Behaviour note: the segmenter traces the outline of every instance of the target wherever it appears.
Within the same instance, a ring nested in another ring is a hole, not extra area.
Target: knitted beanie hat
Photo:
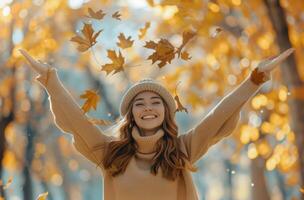
[[[141,92],[146,91],[151,91],[156,93],[160,95],[166,103],[168,106],[172,119],[174,119],[175,112],[176,108],[175,100],[174,99],[168,90],[159,83],[154,80],[150,78],[145,78],[136,83],[127,90],[123,96],[120,105],[120,115],[124,117],[126,113],[129,105],[134,97]]]

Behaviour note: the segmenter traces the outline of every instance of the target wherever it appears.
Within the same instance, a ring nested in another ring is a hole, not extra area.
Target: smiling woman
[[[104,179],[104,200],[150,200],[154,199],[163,200],[195,200],[199,198],[190,172],[196,172],[194,165],[208,150],[214,144],[231,134],[238,122],[240,111],[244,104],[258,91],[262,84],[271,79],[270,72],[294,51],[290,49],[276,57],[261,62],[240,85],[228,94],[195,126],[184,134],[179,134],[175,119],[176,105],[174,99],[168,90],[154,79],[145,79],[136,83],[127,90],[123,96],[120,106],[120,113],[123,120],[117,137],[105,135],[99,128],[89,122],[86,115],[63,85],[58,76],[55,68],[34,59],[26,52],[21,50],[21,52],[29,62],[31,67],[40,74],[36,79],[48,91],[52,114],[56,124],[62,131],[73,135],[75,148],[89,160],[99,166]]]

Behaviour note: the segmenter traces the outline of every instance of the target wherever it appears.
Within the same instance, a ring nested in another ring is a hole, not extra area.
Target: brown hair
[[[169,113],[169,109],[165,101],[163,101],[165,109],[165,118],[162,127],[164,130],[164,134],[163,138],[159,140],[156,144],[157,145],[156,150],[157,152],[153,158],[154,162],[150,168],[150,172],[155,175],[157,174],[159,168],[161,168],[163,173],[164,177],[170,180],[175,180],[181,173],[183,169],[187,169],[191,171],[196,171],[197,169],[190,164],[186,155],[180,150],[177,138],[178,128],[175,122],[171,117]],[[136,152],[136,143],[132,136],[131,132],[133,127],[137,125],[135,123],[132,119],[132,112],[133,100],[128,107],[125,119],[120,129],[120,141],[111,141],[108,145],[107,150],[103,158],[102,162],[105,168],[113,177],[118,175],[124,173],[128,164],[132,157]]]

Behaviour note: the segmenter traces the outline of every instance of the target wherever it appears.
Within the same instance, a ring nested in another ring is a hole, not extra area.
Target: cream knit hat
[[[150,78],[145,78],[136,83],[127,90],[123,96],[120,105],[120,114],[121,116],[125,116],[128,107],[134,97],[139,93],[145,91],[150,91],[155,92],[160,95],[167,104],[170,111],[170,114],[173,120],[175,115],[176,107],[175,101],[174,99],[168,90],[159,83],[154,80]]]

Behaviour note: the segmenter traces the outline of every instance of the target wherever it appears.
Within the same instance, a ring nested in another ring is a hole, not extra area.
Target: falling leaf
[[[96,40],[98,36],[101,32],[103,30],[101,30],[96,33],[95,34],[91,24],[84,23],[84,27],[83,27],[82,31],[84,38],[80,36],[75,36],[71,38],[71,41],[78,43],[80,45],[76,48],[81,52],[84,52],[94,45],[96,44]]]
[[[93,124],[105,126],[111,125],[112,123],[112,122],[108,120],[100,119],[89,118],[88,120]]]
[[[158,43],[156,43],[152,41],[146,42],[146,43],[144,47],[155,50],[155,52],[146,59],[152,59],[152,63],[153,65],[156,61],[160,61],[159,65],[158,63],[159,68],[160,68],[166,65],[164,64],[171,63],[171,60],[174,59],[175,55],[175,48],[169,41],[165,39],[161,39]]]
[[[146,0],[149,6],[153,7],[154,5],[154,0]]]
[[[13,179],[14,178],[10,177],[5,185],[2,186],[3,182],[2,184],[2,179],[1,182],[0,187],[1,185],[4,190],[8,188],[11,184]]]
[[[131,40],[131,36],[130,36],[127,38],[125,37],[123,33],[120,33],[119,37],[118,35],[119,42],[116,44],[123,49],[125,49],[131,47],[133,44],[134,40]]]
[[[48,192],[43,193],[39,194],[36,200],[47,200]]]
[[[299,191],[304,194],[304,187],[302,188],[300,188]]]
[[[89,111],[92,107],[95,111],[97,107],[97,104],[100,98],[99,96],[95,91],[91,90],[86,90],[85,93],[80,96],[80,98],[85,99],[86,99],[86,100],[83,106],[82,107],[82,108],[85,113]]]
[[[122,20],[120,19],[121,15],[119,12],[120,11],[116,11],[112,16],[112,18],[119,20]]]
[[[139,30],[139,36],[138,34],[139,39],[145,38],[143,37],[146,35],[147,31],[150,26],[150,22],[146,22],[145,25],[145,27],[140,29]]]
[[[217,37],[222,31],[223,31],[221,27],[217,27],[212,31],[211,36],[213,38]]]
[[[99,20],[103,19],[103,18],[106,14],[102,12],[104,11],[100,10],[99,10],[95,12],[90,8],[88,8],[88,12],[89,16],[87,16],[87,17]]]
[[[265,72],[260,71],[259,73],[257,66],[251,73],[250,77],[253,82],[258,85],[263,83],[267,80],[264,79],[266,78],[265,76]]]
[[[196,32],[192,31],[184,31],[183,33],[183,37],[182,35],[183,39],[182,44],[180,46],[177,50],[178,58],[179,58],[183,47],[196,35]]]
[[[108,55],[107,55],[112,61],[112,63],[111,64],[107,64],[100,66],[102,67],[101,71],[102,70],[106,71],[107,75],[113,71],[114,71],[114,74],[118,72],[123,70],[124,61],[124,57],[122,55],[120,51],[119,50],[119,55],[116,55],[115,51],[113,50],[108,50]]]
[[[189,53],[185,51],[184,50],[181,54],[181,58],[184,60],[190,60],[191,58],[189,55]]]
[[[179,99],[178,95],[174,95],[176,96],[174,98],[177,103],[177,108],[175,112],[182,112],[183,110],[187,113],[188,113],[187,109],[182,105]]]

